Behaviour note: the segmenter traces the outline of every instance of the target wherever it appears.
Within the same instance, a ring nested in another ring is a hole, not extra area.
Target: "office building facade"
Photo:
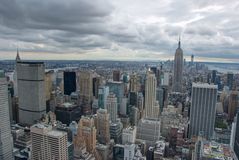
[[[118,116],[118,112],[117,99],[115,95],[116,94],[110,93],[107,98],[106,107],[107,105],[107,110],[110,116],[111,123],[117,122],[116,121]]]
[[[67,137],[67,133],[62,131],[54,130],[53,130],[51,126],[43,124],[35,124],[30,128],[31,132],[32,148],[32,160],[47,159],[51,159],[64,160],[68,159],[68,152]]]
[[[210,85],[206,83],[193,83],[192,86],[192,94],[191,101],[190,116],[189,135],[190,137],[195,136],[203,135],[204,137],[208,139],[212,138],[214,129],[215,118],[216,114],[217,91],[217,85]]]
[[[18,86],[19,108],[19,122],[23,124],[31,125],[33,124],[42,117],[42,115],[46,113],[45,89],[45,80],[44,82],[45,74],[45,66],[43,62],[25,62],[19,61],[21,62],[17,62],[17,78]]]
[[[76,73],[74,72],[69,71],[65,71],[64,74],[64,94],[67,95],[71,95],[71,93],[76,91]]]
[[[10,123],[9,111],[8,98],[8,87],[6,79],[2,70],[0,70],[0,110],[0,159],[3,160],[12,160],[13,158],[12,151],[13,153],[13,144],[11,132]]]
[[[153,119],[151,118],[157,119],[159,115],[159,107],[156,106],[156,88],[157,84],[154,72],[148,71],[146,76],[145,87],[145,118],[148,118]]]

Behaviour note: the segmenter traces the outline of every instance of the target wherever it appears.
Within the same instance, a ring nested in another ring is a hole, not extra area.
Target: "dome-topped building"
[[[181,42],[179,37],[178,48],[176,50],[174,60],[174,69],[173,86],[173,91],[176,92],[181,92],[182,90],[182,85],[183,69],[183,50],[181,48]]]

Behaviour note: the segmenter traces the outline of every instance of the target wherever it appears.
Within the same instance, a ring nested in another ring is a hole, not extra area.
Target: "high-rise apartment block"
[[[47,125],[43,124],[35,124],[30,128],[31,132],[32,148],[32,158],[30,159],[34,160],[45,159],[45,160],[50,159],[64,160],[68,159],[68,154],[67,137],[67,133],[62,131],[54,130],[53,131],[52,126]]]
[[[137,92],[139,88],[139,82],[137,74],[132,74],[130,77],[130,92]]]
[[[110,129],[109,131],[110,125],[110,119],[109,114],[106,109],[101,109],[101,108],[97,110],[97,118],[96,122],[97,134],[97,139],[99,143],[107,145],[110,141]]]
[[[110,115],[110,119],[112,123],[116,122],[117,117],[118,113],[117,99],[115,95],[116,94],[110,93],[107,98],[106,106],[107,110],[108,111]]]
[[[146,141],[147,146],[148,145],[152,145],[157,141],[159,140],[160,136],[160,121],[156,120],[142,119],[139,122],[139,123],[137,127],[137,131],[136,138],[142,140]]]
[[[45,89],[45,84],[44,80],[45,76],[45,66],[43,62],[27,62],[19,61],[21,62],[17,62],[17,81],[18,85],[19,107],[19,122],[23,124],[26,124],[30,125],[34,124],[36,120],[39,120],[42,116],[42,115],[46,113]]]
[[[123,128],[122,137],[122,144],[134,144],[136,139],[136,132],[137,128],[134,126],[132,127],[128,127],[124,129]]]
[[[78,128],[77,135],[74,140],[75,148],[77,151],[78,153],[82,148],[86,148],[87,152],[92,153],[95,151],[96,143],[96,129],[94,123],[94,119],[90,117],[87,117],[83,116],[79,122],[78,124]]]
[[[211,85],[207,83],[193,83],[192,86],[191,109],[190,107],[190,118],[189,135],[190,137],[195,136],[203,135],[204,137],[208,139],[212,138],[214,129],[215,118],[216,114],[217,91],[217,85]]]

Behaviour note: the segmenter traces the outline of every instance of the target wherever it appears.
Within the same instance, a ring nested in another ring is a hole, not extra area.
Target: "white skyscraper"
[[[118,105],[117,104],[117,97],[114,95],[116,94],[110,93],[107,98],[106,107],[107,105],[107,110],[110,115],[111,122],[114,123],[116,122],[118,113],[117,110]]]
[[[25,124],[32,125],[37,120],[39,120],[46,111],[45,90],[45,85],[44,81],[45,75],[45,66],[43,62],[25,62],[19,61],[21,62],[17,62],[17,76],[19,104],[19,122]]]
[[[32,151],[32,160],[40,160],[38,159],[45,160],[54,160],[64,160],[68,159],[67,137],[67,133],[62,131],[54,130],[52,130],[52,127],[48,125],[42,124],[36,124],[31,127]]]
[[[206,138],[211,138],[213,135],[214,127],[216,112],[217,92],[217,85],[210,85],[206,83],[193,83],[192,86],[191,109],[190,107],[190,120],[189,133],[190,137],[194,136],[202,135]]]
[[[8,88],[6,79],[4,75],[4,73],[1,69],[0,74],[0,159],[3,160],[12,160],[13,158],[12,151],[13,153],[13,143],[11,134],[10,123],[9,111],[8,98]]]
[[[155,143],[155,141],[158,141],[160,136],[160,130],[159,111],[159,105],[157,101],[156,100],[156,89],[157,83],[156,78],[154,73],[150,71],[148,71],[146,76],[145,89],[145,117],[141,119],[140,120],[137,126],[137,133],[136,135],[137,139],[145,140],[147,145],[151,145]]]
[[[148,71],[146,76],[145,89],[145,118],[156,119],[158,118],[159,114],[159,107],[156,102],[156,91],[157,83],[156,78],[154,73],[150,71]]]

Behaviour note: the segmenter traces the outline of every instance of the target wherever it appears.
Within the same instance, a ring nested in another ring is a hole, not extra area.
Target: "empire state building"
[[[179,38],[178,47],[176,50],[174,60],[174,69],[173,86],[173,91],[176,92],[181,92],[182,90],[182,85],[183,69],[183,50],[181,48],[181,43]]]

